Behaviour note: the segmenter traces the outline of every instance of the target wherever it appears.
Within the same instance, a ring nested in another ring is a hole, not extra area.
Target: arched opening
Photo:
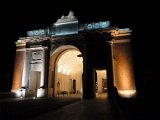
[[[76,97],[81,97],[82,95],[82,81],[83,63],[83,58],[81,57],[81,53],[77,48],[73,46],[67,45],[68,46],[64,46],[57,48],[53,54],[52,54],[50,62],[50,66],[49,85],[49,96],[53,96],[58,97],[58,96],[71,97],[69,96]]]

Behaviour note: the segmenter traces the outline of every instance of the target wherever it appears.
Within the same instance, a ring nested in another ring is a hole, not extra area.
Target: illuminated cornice
[[[23,40],[17,40],[17,42],[15,42],[16,46],[25,46],[26,44],[27,43]]]
[[[129,43],[130,41],[130,39],[125,39],[117,40],[112,39],[112,40],[106,42],[113,44],[116,43]]]
[[[125,29],[121,29],[111,30],[111,36],[116,37],[123,36],[127,36],[131,35],[131,30],[128,28],[123,28]]]

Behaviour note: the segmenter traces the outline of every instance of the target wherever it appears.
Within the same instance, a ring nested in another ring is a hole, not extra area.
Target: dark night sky
[[[62,3],[51,3],[45,2],[33,3],[28,1],[28,2],[19,3],[12,5],[12,3],[9,4],[7,3],[3,5],[3,8],[1,8],[1,48],[0,46],[1,53],[0,74],[8,73],[12,74],[12,69],[14,64],[15,50],[15,46],[14,42],[21,36],[25,36],[27,31],[30,30],[48,27],[50,25],[63,15],[67,15],[70,10],[74,11],[75,15],[79,20],[79,22],[95,22],[103,20],[111,20],[111,26],[125,27],[129,27],[133,30],[132,35],[132,43],[135,66],[135,68],[138,72],[136,73],[144,75],[157,72],[158,68],[159,60],[158,55],[159,57],[158,50],[158,41],[153,30],[156,25],[156,21],[158,21],[155,15],[157,13],[156,10],[157,8],[150,3],[141,4],[138,2],[133,3],[129,1],[126,3],[121,1],[120,3],[114,2],[116,1],[104,3],[100,1],[98,2],[91,2],[87,4],[83,2],[79,3],[72,3],[76,5],[68,5],[60,1]],[[2,41],[4,42],[2,45]]]

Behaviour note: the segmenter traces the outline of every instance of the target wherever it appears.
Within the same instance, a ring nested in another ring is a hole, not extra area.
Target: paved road
[[[137,99],[125,99],[119,98],[110,100],[106,98],[108,96],[101,95],[97,97],[100,99],[83,100],[78,96],[61,96],[53,98],[42,98],[38,99],[32,98],[12,98],[6,97],[0,95],[0,120],[134,120],[151,119],[155,119],[159,118],[159,108],[157,103],[159,103],[160,102],[156,99],[158,102],[155,102],[155,99],[153,100],[150,99],[146,101],[137,101]]]
[[[20,99],[6,99],[0,100],[0,120],[118,120],[126,120],[126,119],[122,111],[110,100],[105,97],[107,96],[101,95],[103,96],[98,96],[98,99],[95,99],[83,100],[79,97],[67,97],[47,98],[35,99],[30,98]]]
[[[19,99],[12,98],[0,100],[0,120],[25,120],[35,116],[37,116],[43,113],[45,113],[52,110],[56,110],[64,106],[81,100],[80,98],[64,98],[58,97],[60,98],[46,98],[36,99],[32,98],[22,99],[17,98]]]
[[[117,117],[120,119],[121,116],[118,116],[118,111],[116,111],[116,108],[112,108],[111,102],[109,100],[99,99],[93,99],[89,100],[82,100],[66,106],[55,111],[55,110],[49,112],[41,115],[37,117],[30,119],[27,120],[117,120]]]

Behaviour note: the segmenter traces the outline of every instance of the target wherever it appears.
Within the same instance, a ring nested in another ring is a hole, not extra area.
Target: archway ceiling
[[[58,61],[58,72],[62,72],[61,73],[69,75],[70,74],[77,71],[82,70],[82,65],[83,67],[82,63],[83,59],[82,57],[78,57],[76,56],[82,53],[76,50],[65,50],[67,51],[63,52]]]

